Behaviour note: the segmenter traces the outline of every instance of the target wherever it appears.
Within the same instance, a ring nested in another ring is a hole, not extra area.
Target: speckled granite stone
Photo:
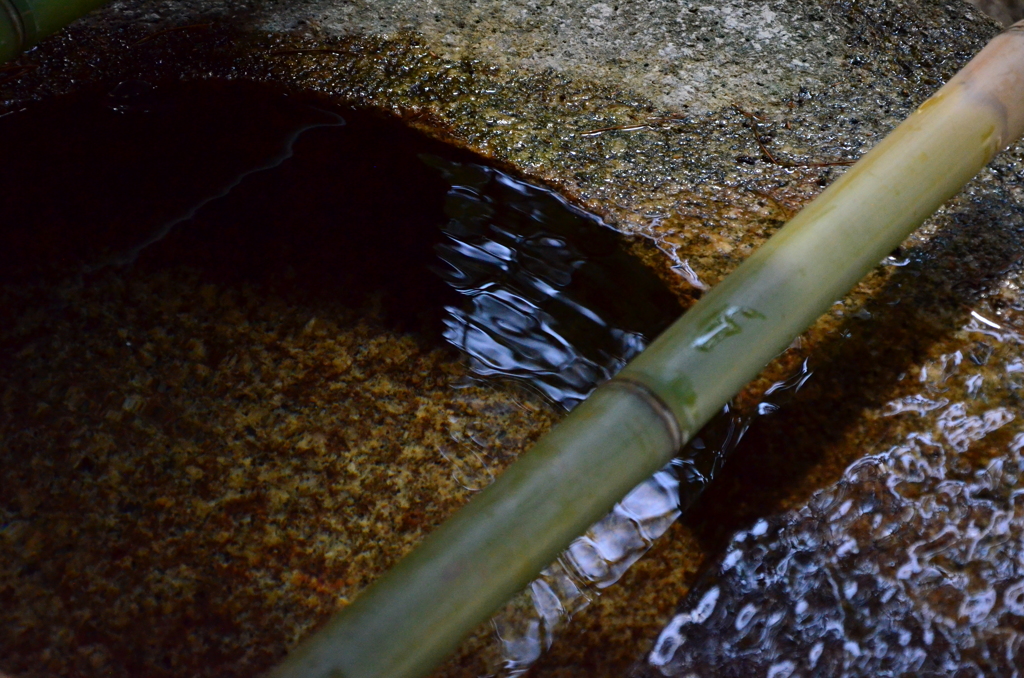
[[[0,86],[0,111],[87,85],[130,79],[232,77],[272,82],[384,111],[554,187],[650,245],[645,256],[687,302],[699,297],[963,64],[998,28],[965,3],[928,1],[670,3],[640,0],[594,3],[476,0],[371,2],[236,3],[123,0],[41,45]],[[312,411],[267,478],[215,448],[201,458],[159,451],[175,481],[130,505],[138,533],[110,535],[133,548],[75,543],[77,558],[66,558],[69,535],[118,508],[125,477],[151,468],[128,457],[96,478],[66,471],[80,460],[73,441],[106,454],[127,454],[124,442],[153,440],[146,407],[131,382],[149,368],[116,361],[118,372],[95,377],[111,396],[87,415],[124,437],[76,438],[74,427],[36,435],[60,462],[32,457],[75,490],[52,516],[31,500],[5,498],[3,568],[27,574],[4,580],[7,616],[33,614],[30,635],[8,636],[0,667],[29,675],[74,671],[103,676],[115,666],[141,674],[197,672],[206,661],[245,674],[262,668],[340,602],[340,579],[354,591],[373,575],[350,561],[369,557],[366,567],[383,567],[456,503],[442,492],[408,532],[381,532],[378,522],[365,523],[365,538],[383,542],[375,554],[333,551],[336,493],[313,489],[321,466],[336,466],[339,482],[348,477],[343,462],[320,450],[331,438]],[[866,452],[865,441],[883,439],[908,421],[870,415],[910,391],[905,374],[976,341],[960,331],[973,309],[1015,326],[1020,297],[1022,155],[1006,153],[764,373],[740,402],[752,406],[766,387],[808,359],[815,375],[780,415],[763,418],[694,514],[673,528],[625,578],[582,612],[534,671],[537,676],[618,676],[646,649],[705,559],[717,553],[732,532],[765,515],[800,505]],[[13,396],[4,407],[13,428],[29,430],[29,420],[86,407],[66,383],[44,399]],[[216,502],[233,492],[261,497],[258,525],[228,528]],[[295,422],[270,410],[202,415],[203,426],[216,424],[249,446],[238,418],[254,415],[269,431]],[[242,340],[256,359],[275,319],[230,300],[221,311],[256,312]],[[216,379],[204,371],[200,345],[173,345],[179,378]],[[237,575],[247,588],[234,597],[216,584],[231,548],[251,568]],[[323,339],[301,330],[316,312],[294,317],[283,340],[304,352]],[[473,675],[484,663],[470,647],[437,675]],[[291,510],[309,519],[302,546],[290,547],[282,532]],[[402,358],[454,371],[436,356],[394,338]],[[10,373],[23,394],[46,388],[41,376]],[[415,494],[407,467],[386,466],[397,488]],[[160,515],[174,506],[185,527],[167,533]],[[146,644],[156,637],[168,649],[159,668]],[[234,654],[218,654],[210,639],[229,639]],[[23,457],[20,478],[32,483],[32,461]],[[274,383],[258,396],[272,404]]]

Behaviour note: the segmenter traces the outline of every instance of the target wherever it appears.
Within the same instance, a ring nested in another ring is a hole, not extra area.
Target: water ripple
[[[1021,351],[1019,336],[973,318],[962,330],[968,338],[999,335],[1000,344],[986,353],[986,360],[964,360],[960,351],[937,357],[921,369],[920,392],[889,403],[882,414],[906,419],[904,432],[872,454],[851,465],[837,484],[814,495],[804,508],[759,522],[734,536],[722,557],[710,568],[660,635],[636,676],[1020,676],[1024,631],[1024,437],[1024,426],[1011,410],[988,403],[1006,402],[1024,386],[1015,368]],[[938,394],[963,393],[965,400],[952,402]]]
[[[576,208],[554,192],[525,183],[492,168],[429,157],[424,160],[441,171],[451,185],[445,210],[450,219],[443,229],[447,239],[435,248],[445,266],[437,272],[466,299],[462,307],[449,306],[444,338],[469,356],[473,371],[482,376],[508,378],[523,382],[568,410],[580,402],[599,384],[611,377],[679,314],[679,304],[656,275],[624,251],[622,237],[595,217]]]

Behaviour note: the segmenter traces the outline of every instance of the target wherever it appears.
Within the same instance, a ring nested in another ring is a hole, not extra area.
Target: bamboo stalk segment
[[[961,189],[1000,150],[1024,133],[1024,25],[1022,21],[995,38],[957,75],[795,217],[627,366],[619,375],[643,382],[671,406],[683,429],[693,433],[793,340],[859,281],[943,203]]]
[[[657,470],[678,448],[679,440],[662,417],[628,389],[607,388],[596,392],[529,452],[507,469],[499,479],[428,537],[424,542],[313,637],[324,640],[302,644],[272,676],[394,677],[420,675],[439,662],[461,641],[465,634],[520,590],[569,543],[609,509],[607,493],[618,499],[637,484],[629,469],[637,465]],[[592,492],[592,479],[602,478],[610,492]]]
[[[269,675],[273,678],[411,678],[427,674],[472,629],[527,583],[579,534],[604,515],[623,495],[670,460],[684,442],[781,351],[983,167],[995,153],[1024,132],[1024,22],[999,35],[952,80],[790,222],[611,381],[596,392],[490,486],[302,645]]]
[[[16,57],[25,50],[35,45],[42,38],[61,29],[76,19],[105,4],[109,0],[0,0],[0,65]]]

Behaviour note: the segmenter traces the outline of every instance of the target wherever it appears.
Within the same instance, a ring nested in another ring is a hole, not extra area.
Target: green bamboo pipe
[[[791,221],[612,380],[600,388],[492,484],[286,658],[271,674],[271,678],[411,678],[428,673],[475,627],[494,612],[631,489],[668,462],[684,442],[781,351],[983,167],[1002,148],[1024,132],[1024,22],[997,37],[953,79]]]
[[[61,29],[76,19],[106,3],[108,0],[0,0],[0,64],[6,63],[34,45],[42,38]]]

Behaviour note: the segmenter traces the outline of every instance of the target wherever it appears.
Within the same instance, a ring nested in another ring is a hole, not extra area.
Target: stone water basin
[[[356,4],[336,7],[309,3],[285,10],[257,3],[243,16],[214,3],[171,4],[126,2],[91,18],[24,57],[25,73],[2,84],[5,111],[88,82],[223,77],[275,83],[394,113],[416,126],[558,188],[614,226],[649,243],[641,252],[687,305],[718,280],[978,49],[997,28],[965,5],[902,2],[665,4],[641,2],[544,7],[527,3],[438,3],[431,14],[401,2],[377,12]],[[701,643],[731,660],[716,670],[804,671],[815,645],[806,646],[795,590],[781,572],[771,591],[756,586],[757,549],[784,556],[813,536],[812,563],[840,580],[854,571],[899,572],[913,543],[922,572],[900,580],[899,613],[918,624],[906,646],[883,635],[871,617],[842,631],[838,648],[815,652],[840,664],[857,651],[880,662],[924,642],[922,614],[949,630],[946,647],[992,645],[991,657],[1015,646],[1013,603],[1015,516],[1011,491],[1014,453],[1020,244],[1019,155],[1014,149],[1000,159],[793,346],[736,403],[755,423],[698,505],[621,578],[575,616],[533,670],[535,675],[621,675],[653,645],[661,667],[707,666],[707,658],[659,631],[679,619],[674,606],[696,582],[696,594],[682,614],[710,610]],[[305,604],[312,619],[339,603],[337,593],[315,578],[267,579],[256,598],[282,602],[273,623],[285,637],[275,649],[250,661],[265,662],[309,627],[291,617]],[[814,620],[831,619],[829,609],[866,609],[887,594],[865,579],[853,593],[818,602]],[[70,634],[59,640],[84,668],[112,660],[101,638]],[[886,541],[883,502],[895,512],[935,507],[929,520],[907,518],[899,539]],[[46,555],[50,536],[15,530],[7,553]],[[785,401],[763,403],[765,391],[797,373],[805,363],[812,376]],[[468,646],[441,674],[468,675],[486,667],[480,651]],[[982,549],[970,529],[1000,514],[1002,547]],[[750,604],[750,628],[770,629],[758,642],[725,633]],[[37,627],[61,629],[70,615],[52,605],[53,617]],[[543,429],[544,405],[516,416]],[[839,535],[816,528],[852,500],[837,521]],[[718,585],[716,557],[739,558]],[[950,534],[947,550],[931,548],[936,534]],[[20,519],[31,498],[6,505]],[[195,586],[196,577],[185,571],[172,583]],[[852,674],[878,666],[850,659]],[[717,585],[720,604],[699,606]],[[260,483],[292,483],[291,472]],[[838,552],[850,540],[873,544]],[[768,624],[778,609],[789,615]]]

